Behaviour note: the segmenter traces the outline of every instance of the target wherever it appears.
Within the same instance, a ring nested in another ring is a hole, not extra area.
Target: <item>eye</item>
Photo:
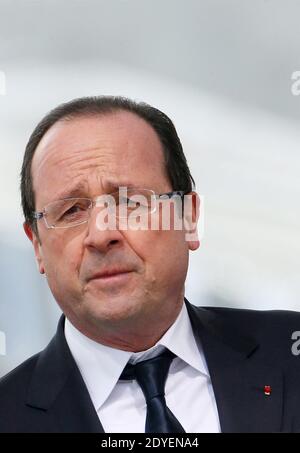
[[[63,213],[62,217],[65,217],[73,215],[81,212],[86,210],[86,208],[85,206],[78,204],[74,204],[76,205],[71,206],[68,210]]]
[[[77,211],[81,208],[78,206],[74,206],[72,207],[65,212],[64,215],[72,214],[76,212],[79,212]]]

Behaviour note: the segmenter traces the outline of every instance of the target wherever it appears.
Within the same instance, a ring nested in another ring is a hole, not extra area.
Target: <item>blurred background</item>
[[[281,309],[300,310],[300,242],[299,238],[300,224],[299,197],[300,193],[300,91],[293,89],[293,74],[300,69],[300,2],[296,0],[77,0],[0,0],[0,145],[1,155],[0,178],[1,207],[0,226],[0,376],[46,345],[55,330],[59,312],[43,277],[38,273],[31,245],[22,230],[22,214],[20,206],[19,175],[25,145],[34,127],[44,114],[58,104],[79,96],[108,94],[123,95],[148,102],[166,112],[175,123],[200,194],[205,196],[205,228],[201,248],[192,254],[185,295],[196,305],[216,305],[255,309]]]

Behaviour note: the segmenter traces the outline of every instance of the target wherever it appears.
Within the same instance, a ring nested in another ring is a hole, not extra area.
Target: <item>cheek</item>
[[[73,279],[78,273],[82,256],[82,242],[77,238],[66,239],[62,233],[54,238],[50,238],[43,245],[43,255],[46,274],[50,277],[53,275],[60,282],[61,277],[65,280]]]
[[[126,239],[130,246],[143,262],[147,271],[155,274],[158,279],[164,278],[168,275],[175,271],[182,272],[187,265],[188,257],[188,245],[184,238],[184,232],[180,231],[126,231]]]
[[[164,232],[161,232],[160,247],[157,251],[158,260],[161,271],[166,279],[171,280],[176,283],[176,279],[182,279],[182,275],[185,278],[187,270],[189,253],[188,249],[188,245],[184,238],[184,232],[180,231],[168,231]]]

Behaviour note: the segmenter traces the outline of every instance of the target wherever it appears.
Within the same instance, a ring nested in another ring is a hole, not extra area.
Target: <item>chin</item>
[[[140,312],[141,304],[137,301],[136,301],[131,297],[127,297],[123,295],[122,297],[107,297],[99,299],[87,301],[87,304],[85,304],[85,310],[88,315],[93,321],[106,322],[117,322],[129,320],[136,316]]]

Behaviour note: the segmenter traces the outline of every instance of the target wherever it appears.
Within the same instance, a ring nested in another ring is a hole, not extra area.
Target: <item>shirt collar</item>
[[[157,355],[166,348],[172,352],[179,358],[203,374],[209,376],[208,370],[201,345],[197,345],[193,332],[186,306],[183,304],[182,308],[176,320],[173,324],[158,342],[151,348],[145,351],[134,353],[127,351],[117,349],[95,342],[84,335],[71,324],[66,317],[65,324],[65,334],[66,340],[75,361],[81,373],[87,387],[95,408],[98,410],[106,400],[112,391],[118,381],[121,374],[128,361],[135,363],[142,360],[146,360]]]

